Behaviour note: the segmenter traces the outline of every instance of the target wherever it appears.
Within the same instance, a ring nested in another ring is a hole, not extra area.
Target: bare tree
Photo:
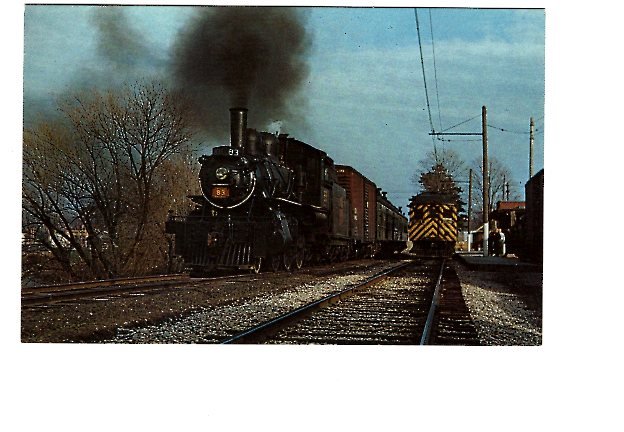
[[[426,156],[418,162],[417,172],[413,173],[411,180],[413,185],[420,185],[420,174],[427,172],[438,165],[442,165],[450,176],[456,179],[467,177],[466,172],[467,172],[466,165],[457,152],[451,149],[444,148],[442,151],[430,151]]]
[[[66,119],[65,123],[40,124],[24,131],[23,192],[23,212],[30,223],[45,228],[48,234],[40,244],[53,255],[70,277],[77,277],[76,268],[83,266],[91,277],[111,276],[144,272],[151,246],[159,237],[154,234],[165,219],[168,205],[175,202],[174,194],[189,192],[194,182],[189,156],[192,150],[192,132],[188,124],[189,108],[183,97],[168,92],[158,84],[139,83],[117,92],[81,94],[65,102],[60,108]],[[87,234],[86,239],[76,235],[78,226]]]
[[[489,190],[488,197],[490,210],[494,209],[497,202],[506,200],[507,185],[509,188],[509,195],[511,199],[519,199],[519,194],[516,188],[516,184],[512,177],[511,172],[505,165],[496,158],[490,157],[488,161],[489,166],[488,168]],[[473,185],[475,189],[472,195],[474,201],[473,208],[478,209],[483,209],[483,176],[480,174],[473,176]],[[483,173],[483,162],[480,158],[473,162],[475,172]],[[482,222],[483,214],[482,210],[474,213],[473,218],[478,223]]]
[[[444,149],[440,151],[428,153],[426,157],[419,161],[419,171],[413,174],[411,180],[414,185],[419,186],[421,191],[450,194],[457,203],[458,211],[463,211],[463,206],[465,203],[462,199],[463,189],[458,186],[458,178],[462,176],[466,171],[465,165],[458,154],[454,150]]]

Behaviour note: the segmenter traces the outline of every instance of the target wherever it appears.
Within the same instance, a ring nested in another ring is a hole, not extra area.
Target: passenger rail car
[[[458,234],[457,211],[456,205],[447,194],[422,193],[411,198],[409,216],[409,239],[412,243],[411,252],[418,256],[451,256],[454,252]]]
[[[170,216],[166,225],[166,232],[175,236],[175,254],[182,257],[187,267],[194,276],[221,268],[249,269],[257,273],[266,262],[272,270],[299,268],[306,262],[324,260],[330,261],[346,259],[362,253],[375,254],[380,248],[375,221],[377,205],[376,189],[374,183],[360,175],[364,188],[362,198],[341,181],[344,173],[325,152],[284,134],[278,135],[247,128],[247,108],[232,108],[230,112],[231,132],[231,145],[214,147],[211,156],[201,156],[200,182],[202,194],[190,197],[197,207],[187,216]],[[398,225],[394,214],[389,220]],[[391,241],[401,241],[398,236]]]

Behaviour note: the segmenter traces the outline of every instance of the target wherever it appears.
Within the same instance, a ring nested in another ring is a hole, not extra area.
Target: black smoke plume
[[[33,95],[25,91],[24,96],[24,123],[30,125],[39,120],[57,118],[58,114],[57,110],[59,101],[63,101],[68,95],[84,91],[88,92],[94,89],[105,90],[118,88],[123,85],[139,80],[164,79],[161,75],[166,65],[166,55],[158,56],[158,47],[150,46],[143,35],[132,24],[124,7],[112,6],[101,6],[93,9],[89,16],[89,23],[92,27],[96,43],[94,51],[96,61],[77,63],[73,69],[67,71],[68,81],[65,89],[59,93],[56,98],[46,95]]]
[[[126,15],[122,9],[118,7],[103,7],[96,9],[91,19],[98,31],[97,48],[99,54],[105,59],[112,63],[116,67],[122,70],[130,69],[137,65],[142,54],[149,51],[145,43],[141,34],[132,27]]]
[[[102,6],[95,9],[90,17],[90,23],[93,27],[96,44],[95,51],[97,62],[79,65],[73,74],[70,86],[72,91],[88,91],[92,89],[107,90],[114,90],[135,82],[166,81],[165,71],[167,66],[167,58],[161,48],[149,43],[147,38],[136,27],[129,17],[126,8],[121,6]]]
[[[172,77],[177,86],[189,95],[194,103],[202,126],[210,136],[221,136],[228,131],[229,107],[240,106],[249,108],[250,126],[262,127],[275,120],[291,121],[297,116],[296,94],[309,73],[305,58],[311,43],[305,29],[305,14],[300,10],[288,8],[241,7],[203,8],[181,34],[174,48]]]

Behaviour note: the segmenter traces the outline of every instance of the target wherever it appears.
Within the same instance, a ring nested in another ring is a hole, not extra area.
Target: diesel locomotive
[[[274,134],[247,128],[247,108],[231,108],[230,113],[231,145],[214,147],[210,156],[201,156],[199,177],[202,194],[188,197],[195,203],[195,209],[185,216],[170,215],[166,223],[166,233],[174,235],[175,254],[183,258],[186,268],[195,276],[217,269],[247,269],[257,273],[265,264],[272,270],[300,268],[307,262],[343,260],[355,256],[370,256],[381,253],[389,254],[405,248],[407,239],[407,219],[388,201],[375,184],[350,167],[337,165],[324,151],[284,134]],[[358,188],[354,183],[366,183],[370,187]]]
[[[411,253],[421,257],[438,256],[450,257],[454,252],[458,234],[457,207],[450,195],[437,193],[423,192],[411,198],[409,214],[409,239],[412,243]]]

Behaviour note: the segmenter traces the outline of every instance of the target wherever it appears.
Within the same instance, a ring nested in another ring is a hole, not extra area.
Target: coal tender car
[[[202,275],[216,269],[248,269],[257,273],[265,265],[274,270],[301,268],[305,262],[324,260],[330,261],[346,259],[365,249],[369,255],[387,248],[380,245],[392,241],[392,250],[405,248],[406,235],[394,234],[401,229],[399,220],[407,221],[394,206],[387,207],[394,216],[384,219],[394,224],[391,228],[382,227],[383,236],[378,237],[374,216],[368,223],[365,240],[350,224],[356,212],[372,211],[378,206],[375,192],[368,203],[357,201],[354,205],[348,191],[339,183],[335,162],[323,151],[283,134],[278,135],[247,128],[247,108],[232,108],[230,112],[231,128],[231,145],[213,148],[212,156],[201,156],[200,182],[202,194],[190,197],[196,205],[194,210],[185,216],[170,216],[166,224],[166,232],[175,236],[175,254],[183,258],[186,268],[194,275]]]

